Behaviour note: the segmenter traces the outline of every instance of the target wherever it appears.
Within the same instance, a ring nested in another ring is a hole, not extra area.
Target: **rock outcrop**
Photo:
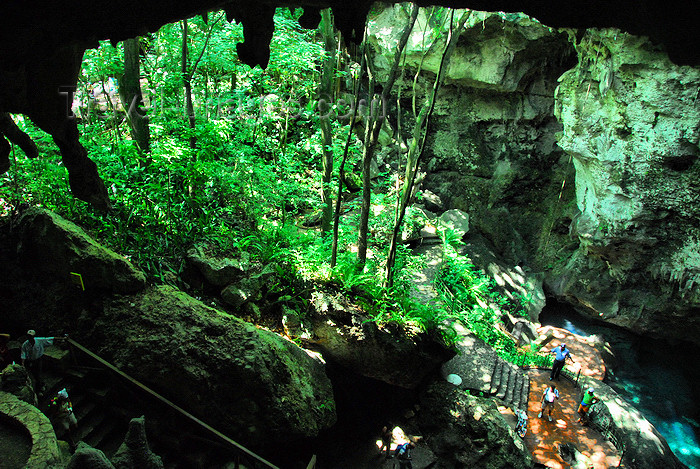
[[[506,295],[532,299],[526,308],[531,319],[536,320],[544,302],[541,286],[543,275],[524,271],[536,264],[540,252],[549,249],[543,233],[563,229],[567,232],[571,217],[557,209],[563,180],[570,177],[568,157],[555,143],[555,136],[562,128],[553,115],[555,91],[558,77],[575,64],[575,51],[566,34],[553,30],[522,14],[485,13],[474,11],[471,15],[454,53],[436,104],[431,134],[428,138],[422,167],[426,175],[421,187],[431,195],[425,206],[443,211],[458,209],[468,214],[470,253],[478,253],[482,260],[472,257],[473,262],[501,285]],[[422,103],[422,94],[436,69],[443,45],[440,41],[434,46],[421,39],[430,10],[425,8],[421,13],[408,46],[407,68],[411,79],[422,59],[423,78],[418,79],[418,104]],[[398,28],[391,29],[388,25],[405,23],[405,13],[399,6],[385,10],[370,22],[369,36],[374,48],[385,58],[377,60],[376,67],[382,71],[392,56]],[[411,89],[401,93],[407,97],[403,109],[411,109]],[[429,21],[429,29],[437,28],[438,20],[434,18]]]
[[[4,370],[0,371],[0,390],[11,394],[15,396],[19,399],[38,408],[38,402],[29,373],[26,368],[19,364],[12,364],[7,366]]]
[[[102,451],[91,447],[83,442],[79,442],[74,453],[68,463],[65,469],[115,469],[115,467]]]
[[[151,451],[146,437],[145,418],[141,417],[132,419],[129,424],[129,428],[124,441],[111,460],[117,469],[163,469],[164,465],[160,457]]]
[[[581,312],[627,328],[642,334],[700,342],[700,229],[697,224],[700,213],[700,126],[700,108],[697,103],[700,84],[700,68],[675,66],[646,40],[614,30],[588,31],[576,45],[580,63],[561,77],[557,97],[556,115],[565,127],[557,142],[572,157],[576,171],[576,201],[578,212],[571,225],[571,235],[581,244],[569,259],[562,259],[547,280],[547,285],[559,297],[575,305]]]
[[[82,228],[50,211],[35,207],[26,210],[19,218],[15,231],[19,243],[17,248],[18,258],[26,270],[35,276],[49,276],[51,281],[58,281],[67,284],[71,283],[71,273],[79,273],[86,290],[100,290],[105,292],[126,293],[134,293],[145,288],[145,274],[138,270],[125,258],[102,246],[86,234]]]
[[[430,385],[420,399],[421,407],[418,417],[420,428],[427,435],[425,441],[437,457],[436,468],[468,467],[490,469],[523,469],[532,467],[531,457],[523,442],[515,434],[498,410],[497,406],[491,399],[472,396],[449,383],[441,382]]]
[[[312,332],[314,345],[321,352],[325,359],[341,365],[360,375],[379,380],[395,386],[412,389],[417,387],[423,379],[438,368],[440,364],[451,357],[453,353],[444,348],[439,341],[420,331],[401,327],[394,323],[389,323],[380,326],[347,301],[341,294],[318,290],[312,293],[312,311],[305,318],[305,322]]]
[[[335,406],[330,382],[322,364],[293,343],[275,334],[209,307],[186,294],[170,287],[163,286],[149,289],[136,295],[106,299],[99,315],[81,318],[75,335],[87,346],[135,378],[157,389],[177,403],[184,403],[190,412],[232,437],[251,446],[314,436],[335,422]]]

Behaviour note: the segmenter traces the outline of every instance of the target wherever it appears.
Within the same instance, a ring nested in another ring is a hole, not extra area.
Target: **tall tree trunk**
[[[352,112],[348,127],[348,135],[345,143],[343,156],[340,164],[338,182],[338,189],[335,203],[333,229],[331,263],[331,268],[334,268],[337,262],[338,243],[339,231],[339,220],[342,207],[343,185],[345,178],[345,172],[344,167],[347,159],[358,110],[362,78],[362,74],[365,64],[365,40],[361,45],[361,50],[360,54],[361,60],[358,75],[354,81],[354,94]]]
[[[409,148],[405,173],[405,181],[399,204],[399,208],[393,228],[389,251],[385,268],[385,287],[390,289],[393,285],[394,271],[398,241],[406,210],[412,194],[418,167],[425,143],[429,125],[434,109],[437,96],[447,64],[467,20],[471,14],[471,10],[466,11],[459,20],[454,33],[453,28],[454,10],[451,10],[448,36],[429,100],[420,111],[415,123]]]
[[[195,115],[193,106],[191,82],[193,74],[188,72],[188,24],[186,19],[182,21],[182,53],[181,70],[185,94],[186,106],[186,113],[191,131],[192,131],[189,141],[189,146],[194,149],[196,146],[196,138],[194,134],[195,124],[196,126]]]
[[[408,22],[403,31],[395,52],[393,64],[383,88],[379,102],[375,104],[374,95],[370,93],[370,109],[367,122],[363,150],[363,172],[362,176],[363,186],[363,194],[358,237],[358,253],[359,269],[363,268],[367,257],[368,235],[368,227],[371,197],[371,181],[370,172],[371,162],[374,157],[376,144],[384,119],[384,115],[379,113],[379,108],[385,104],[398,75],[400,60],[418,15],[419,7],[412,3],[412,11]],[[367,62],[367,70],[371,73],[371,64],[369,56]],[[372,73],[370,80],[374,79]]]
[[[139,150],[143,153],[150,153],[150,143],[149,120],[145,110],[141,109],[143,101],[142,93],[140,83],[140,53],[139,38],[132,38],[124,41],[123,45],[124,49],[124,73],[121,78],[119,85],[119,95],[126,112],[127,119],[133,140],[137,143]]]
[[[323,36],[326,55],[324,60],[319,91],[319,99],[320,125],[322,137],[322,165],[323,169],[321,193],[322,213],[321,228],[323,233],[327,233],[331,228],[333,213],[331,190],[331,185],[333,166],[332,133],[330,118],[332,111],[336,54],[336,43],[331,9],[323,9],[322,14],[321,32]],[[324,110],[321,104],[325,99],[329,100]]]

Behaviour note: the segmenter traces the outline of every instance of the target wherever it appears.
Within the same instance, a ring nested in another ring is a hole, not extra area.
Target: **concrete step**
[[[88,415],[96,409],[96,404],[93,402],[84,399],[80,402],[76,403],[76,401],[72,401],[75,416],[79,423],[85,420]]]
[[[104,414],[99,408],[95,408],[85,415],[82,419],[78,420],[78,426],[76,434],[76,440],[84,440],[94,431],[99,427],[104,419]]]
[[[103,418],[98,427],[97,427],[85,437],[84,441],[94,448],[99,448],[102,444],[108,440],[110,435],[117,433],[117,426],[115,422],[108,418]],[[124,436],[122,434],[122,442]]]
[[[528,374],[524,373],[524,377],[523,386],[521,390],[520,397],[520,402],[519,407],[521,409],[527,409],[529,398],[529,394],[530,382]]]
[[[497,359],[492,376],[491,380],[491,384],[489,394],[493,395],[497,393],[500,385],[501,375],[503,365],[503,361]]]
[[[523,387],[525,384],[525,377],[523,373],[519,373],[518,378],[515,385],[511,404],[511,408],[515,410],[516,409],[522,409],[521,396]]]
[[[515,387],[515,382],[517,375],[513,370],[511,366],[508,363],[508,376],[507,385],[505,390],[505,394],[502,399],[508,406],[511,398],[512,400],[513,391],[514,385]]]
[[[505,362],[501,370],[500,377],[500,382],[498,390],[495,396],[502,400],[504,399],[509,385],[510,374],[511,372],[510,368]]]
[[[506,394],[505,401],[507,405],[513,409],[516,409],[519,399],[519,394],[522,387],[523,379],[521,373],[517,370],[512,370],[510,374],[514,377],[513,381],[512,386],[510,386]]]
[[[69,350],[58,347],[56,345],[46,348],[44,355],[44,369],[60,372],[62,373],[69,369],[71,363],[70,352]]]

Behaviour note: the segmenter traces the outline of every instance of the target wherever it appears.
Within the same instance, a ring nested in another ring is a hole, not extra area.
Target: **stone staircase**
[[[489,390],[489,394],[496,397],[513,409],[527,409],[529,390],[530,385],[529,379],[525,373],[517,367],[499,358],[494,367]]]
[[[459,339],[457,343],[458,354],[443,365],[441,370],[442,376],[446,378],[449,374],[457,374],[461,379],[461,384],[457,385],[462,389],[479,392],[499,399],[514,410],[518,409],[523,410],[527,408],[530,384],[528,376],[519,368],[507,362],[498,356],[495,351],[465,328],[456,323],[451,325],[459,334]]]
[[[49,405],[51,400],[61,389],[66,388],[70,397],[78,424],[74,437],[76,442],[83,441],[93,447],[100,449],[109,457],[113,456],[123,441],[128,427],[128,419],[123,415],[118,415],[108,401],[109,381],[102,370],[86,370],[74,367],[58,371],[49,366],[44,375],[46,390],[39,400],[39,409],[46,414],[50,416]],[[67,440],[67,436],[58,428],[54,426],[58,438]]]

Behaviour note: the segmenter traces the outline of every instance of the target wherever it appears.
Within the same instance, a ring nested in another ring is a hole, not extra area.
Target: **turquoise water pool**
[[[625,399],[639,409],[666,439],[671,449],[682,462],[692,469],[700,469],[700,407],[697,400],[700,390],[700,368],[695,360],[700,354],[700,347],[686,343],[671,344],[663,341],[643,338],[616,327],[592,321],[579,315],[569,306],[549,303],[540,316],[540,321],[544,324],[562,328],[574,333],[585,336],[594,334],[603,336],[612,346],[617,362],[609,372],[606,382]]]

